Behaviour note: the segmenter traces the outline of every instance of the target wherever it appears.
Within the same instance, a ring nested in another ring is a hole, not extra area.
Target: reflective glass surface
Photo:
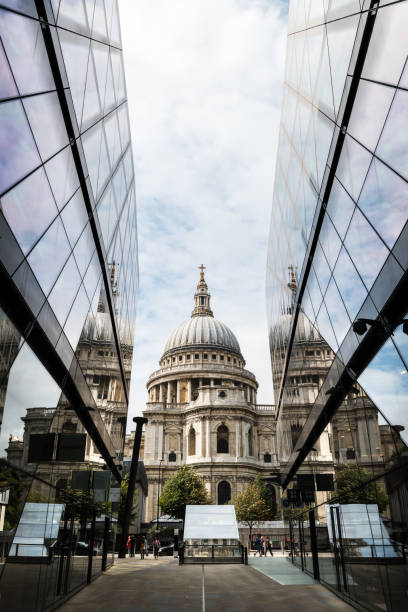
[[[314,517],[329,534],[331,521],[338,522],[339,531],[318,550],[319,578],[369,610],[403,610],[407,608],[405,551],[408,540],[407,404],[408,326],[402,322],[408,315],[406,276],[408,264],[407,191],[407,38],[404,31],[408,13],[408,1],[380,2],[377,10],[369,12],[370,2],[296,2],[289,2],[287,51],[280,133],[271,218],[266,287],[268,321],[275,399],[278,405],[278,426],[282,474],[296,487],[296,476],[333,474],[335,491],[309,491],[303,500],[309,509],[314,499]],[[308,516],[301,512],[293,522],[292,559],[303,569],[313,572],[307,540]],[[347,525],[348,505],[363,504],[371,516],[352,533]],[[350,487],[350,496],[340,487],[343,478]]]
[[[36,612],[57,607],[65,597],[102,571],[113,562],[118,507],[108,501],[110,487],[120,481],[132,360],[138,271],[134,175],[122,56],[117,0],[64,0],[50,2],[49,22],[39,19],[34,1],[3,2],[0,11],[0,51],[1,73],[0,96],[0,252],[5,290],[0,291],[0,495],[9,502],[0,506],[0,590],[3,609]],[[94,492],[92,474],[103,469],[109,472],[107,490]],[[77,472],[87,482],[78,487]],[[57,93],[55,82],[65,86]]]

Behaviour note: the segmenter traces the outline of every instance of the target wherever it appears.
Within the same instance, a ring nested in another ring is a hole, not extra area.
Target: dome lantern
[[[213,313],[210,307],[210,300],[211,296],[208,292],[208,287],[205,281],[204,274],[205,267],[202,263],[199,267],[200,271],[200,279],[197,285],[197,291],[194,296],[195,307],[192,313],[191,317],[202,316],[209,316],[213,317]]]
[[[217,348],[236,354],[239,358],[243,360],[238,341],[236,337],[230,329],[223,323],[214,318],[213,312],[210,307],[210,296],[204,276],[205,267],[202,263],[199,267],[200,273],[200,279],[197,286],[197,290],[194,296],[195,306],[190,318],[179,325],[173,332],[166,343],[162,357],[171,352],[189,347],[214,349]]]

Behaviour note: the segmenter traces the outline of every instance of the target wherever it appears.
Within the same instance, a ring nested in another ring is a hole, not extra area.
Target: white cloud
[[[207,265],[207,276],[215,316],[230,326],[237,336],[248,368],[254,372],[260,384],[258,402],[273,402],[264,295],[266,252],[279,121],[286,32],[285,2],[260,0],[119,0],[136,175],[139,233],[140,290],[131,396],[130,417],[142,411],[146,398],[145,384],[150,373],[156,369],[167,337],[179,323],[190,316],[200,263]]]

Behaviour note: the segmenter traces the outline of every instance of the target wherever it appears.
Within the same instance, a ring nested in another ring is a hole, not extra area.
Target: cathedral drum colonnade
[[[214,503],[224,503],[238,494],[260,473],[269,474],[271,469],[278,466],[277,460],[275,411],[273,405],[256,405],[258,383],[254,375],[246,369],[237,338],[225,324],[214,318],[210,305],[210,296],[204,276],[204,266],[200,266],[200,278],[194,298],[194,309],[190,318],[179,325],[167,340],[160,362],[160,368],[151,375],[147,383],[149,401],[143,414],[148,418],[144,439],[144,461],[149,482],[149,490],[145,521],[151,521],[157,517],[157,497],[170,476],[184,463],[194,466],[204,481]]]

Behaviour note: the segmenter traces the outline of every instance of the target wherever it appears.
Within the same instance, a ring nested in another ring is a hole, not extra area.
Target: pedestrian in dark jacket
[[[265,558],[267,554],[267,552],[270,552],[271,556],[273,556],[273,552],[271,543],[269,537],[266,537],[265,540]]]

